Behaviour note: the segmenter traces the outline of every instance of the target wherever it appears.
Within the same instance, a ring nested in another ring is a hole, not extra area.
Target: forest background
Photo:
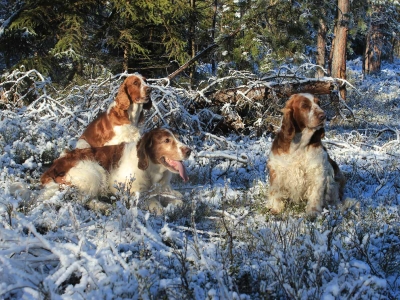
[[[69,1],[26,0],[22,1],[0,1],[0,16],[3,21],[0,30],[0,65],[4,72],[23,66],[27,70],[34,69],[51,78],[53,82],[65,85],[74,82],[81,83],[88,79],[97,77],[106,72],[114,74],[125,71],[138,72],[150,78],[166,77],[186,62],[192,60],[190,66],[179,76],[180,81],[196,85],[209,74],[225,76],[229,69],[249,71],[259,76],[285,63],[301,63],[307,58],[324,68],[326,72],[319,70],[318,76],[329,75],[345,79],[345,60],[359,56],[363,57],[364,65],[363,71],[367,74],[379,71],[382,58],[392,60],[400,51],[399,23],[400,13],[398,1],[342,0],[281,1],[271,0],[207,0],[105,1],[101,0]]]

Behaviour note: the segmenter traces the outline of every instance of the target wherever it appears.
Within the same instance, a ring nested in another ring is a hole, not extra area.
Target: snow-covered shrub
[[[184,206],[176,208],[167,207],[164,216],[155,216],[142,208],[144,194],[131,195],[122,191],[100,200],[78,195],[73,188],[62,190],[46,202],[34,197],[27,201],[10,195],[10,185],[15,182],[26,184],[35,195],[38,187],[38,179],[44,168],[66,148],[71,148],[87,124],[112,101],[125,74],[96,79],[81,86],[71,86],[59,91],[35,72],[19,73],[20,78],[31,73],[34,82],[29,95],[30,106],[21,106],[19,102],[1,104],[0,117],[0,299],[90,299],[95,298],[122,299],[397,299],[400,294],[400,251],[399,244],[400,220],[399,215],[400,195],[399,98],[397,77],[399,62],[394,65],[384,66],[382,76],[361,81],[357,69],[352,70],[351,83],[359,90],[349,90],[347,102],[341,104],[345,115],[351,116],[350,108],[355,117],[327,123],[325,143],[332,158],[336,160],[348,179],[345,196],[353,200],[348,207],[328,208],[314,220],[304,218],[304,207],[292,205],[280,216],[271,215],[265,207],[268,186],[267,157],[273,137],[264,131],[258,138],[253,127],[248,135],[233,133],[222,136],[213,131],[220,115],[211,107],[198,107],[196,101],[222,82],[212,78],[196,91],[173,87],[161,79],[149,80],[153,87],[152,99],[154,106],[148,113],[142,131],[158,126],[170,126],[181,134],[181,139],[195,150],[186,163],[190,179],[188,184],[174,178],[173,186],[183,194]],[[259,79],[250,76],[246,78],[233,72],[225,85],[251,84]],[[257,111],[272,124],[279,123],[279,115],[266,110]],[[102,200],[107,202],[103,209],[88,209]],[[25,90],[22,86],[13,94],[22,97]],[[9,82],[18,82],[15,75],[9,76]],[[299,74],[287,67],[287,75]],[[0,84],[3,93],[11,86]]]

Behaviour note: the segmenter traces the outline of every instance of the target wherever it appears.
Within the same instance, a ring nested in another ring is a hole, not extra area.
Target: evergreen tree
[[[2,69],[16,68],[22,65],[27,69],[36,69],[40,72],[51,76],[54,81],[67,82],[97,75],[105,71],[116,73],[124,71],[132,72],[138,71],[152,77],[165,76],[174,71],[177,67],[214,43],[220,46],[214,55],[201,57],[203,63],[211,63],[214,74],[217,64],[222,75],[227,68],[263,73],[284,62],[294,62],[304,54],[316,58],[316,62],[325,68],[328,49],[332,49],[332,40],[335,35],[334,26],[338,4],[337,0],[284,1],[268,0],[159,0],[152,1],[98,0],[11,0],[0,2],[0,16],[3,20],[0,29],[0,56]],[[380,20],[379,30],[383,57],[392,55],[399,38],[399,4],[374,0],[353,0],[351,9],[348,13],[347,47],[344,52],[348,55],[365,53],[367,36],[371,37],[371,28],[378,28],[376,20]],[[375,48],[369,47],[368,63],[377,56]],[[194,79],[198,78],[197,66],[193,65],[189,76]],[[374,7],[380,7],[378,11],[367,10]]]
[[[56,81],[63,79],[68,82],[77,76],[89,76],[88,72],[84,74],[86,66],[95,66],[104,63],[112,72],[133,71],[138,66],[147,66],[161,62],[167,63],[171,60],[184,61],[190,56],[187,50],[187,34],[186,30],[189,18],[188,2],[181,0],[170,1],[166,0],[148,1],[144,0],[134,1],[113,0],[109,1],[95,0],[80,0],[70,1],[56,0],[52,1],[42,0],[27,0],[23,2],[16,1],[3,6],[8,22],[4,22],[0,34],[0,51],[3,55],[6,69],[23,65],[29,69],[35,68],[42,73],[51,75]]]
[[[91,13],[98,3],[94,0],[71,1],[53,0],[55,1],[37,0],[27,0],[23,2],[17,1],[13,4],[10,20],[4,27],[4,34],[0,36],[0,51],[4,54],[6,67],[18,67],[23,65],[28,69],[35,69],[44,74],[53,75],[56,79],[59,72],[60,78],[65,78],[65,72],[74,74],[79,69],[77,66],[81,65],[87,51],[85,44],[90,34],[90,30],[93,26],[87,26]]]
[[[242,0],[226,0],[220,5],[219,32],[221,36],[227,35],[239,29],[239,33],[234,38],[227,41],[222,48],[220,52],[220,58],[226,61],[235,62],[235,67],[239,69],[249,69],[253,71],[267,71],[275,66],[276,62],[281,62],[287,59],[295,59],[303,53],[308,45],[313,45],[316,37],[316,27],[317,21],[311,18],[309,3],[301,4],[297,2],[285,1],[257,0],[258,1]]]

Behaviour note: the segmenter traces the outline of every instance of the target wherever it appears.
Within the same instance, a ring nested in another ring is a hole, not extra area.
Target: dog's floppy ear
[[[282,111],[283,112],[283,116],[281,128],[281,131],[286,139],[290,139],[290,140],[294,137],[295,133],[294,119],[293,114],[293,109],[285,107]]]
[[[128,110],[129,107],[131,103],[128,95],[126,91],[126,80],[125,80],[120,87],[117,94],[115,101],[118,108],[122,110]]]
[[[137,151],[138,163],[138,168],[142,170],[146,170],[147,169],[149,165],[149,161],[148,150],[151,145],[152,142],[151,133],[146,133],[141,138],[136,146]]]

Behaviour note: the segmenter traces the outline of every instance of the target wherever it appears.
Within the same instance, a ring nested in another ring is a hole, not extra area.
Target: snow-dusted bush
[[[397,299],[400,295],[400,216],[400,146],[398,117],[400,104],[398,85],[399,61],[396,65],[384,67],[382,76],[361,81],[357,68],[351,68],[351,82],[358,90],[349,90],[348,105],[355,117],[328,124],[325,143],[331,155],[339,164],[347,178],[346,196],[353,199],[348,208],[328,208],[314,220],[306,219],[302,206],[291,206],[280,216],[272,216],[265,207],[268,184],[268,175],[265,166],[272,139],[270,134],[255,135],[231,134],[224,136],[211,132],[220,117],[212,108],[198,108],[195,100],[205,95],[203,89],[213,85],[213,78],[196,91],[173,87],[164,80],[149,80],[153,87],[152,98],[154,108],[148,112],[142,131],[158,126],[171,126],[195,151],[186,164],[191,182],[184,184],[177,180],[172,183],[184,196],[184,205],[179,208],[167,207],[163,216],[157,218],[141,208],[142,194],[129,195],[121,191],[109,199],[105,210],[89,209],[102,200],[78,197],[73,188],[62,190],[45,202],[34,196],[28,201],[9,195],[10,184],[19,181],[36,191],[42,170],[65,148],[71,148],[87,124],[112,101],[125,74],[96,79],[84,85],[57,90],[50,81],[34,71],[9,74],[0,85],[2,95],[0,115],[0,298],[11,299],[318,299]],[[25,97],[30,104],[26,106],[20,99]],[[242,84],[244,79],[239,75],[237,81]],[[28,93],[25,82],[31,82]]]

